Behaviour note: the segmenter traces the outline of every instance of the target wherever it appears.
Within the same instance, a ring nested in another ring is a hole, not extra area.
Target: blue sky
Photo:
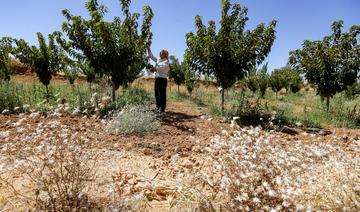
[[[277,38],[267,59],[270,71],[285,65],[287,61],[289,51],[300,48],[304,39],[317,40],[331,33],[330,26],[334,20],[344,19],[344,30],[348,31],[350,25],[360,24],[360,0],[354,0],[240,0],[232,0],[232,3],[239,3],[243,6],[247,6],[249,10],[248,15],[250,19],[247,24],[247,28],[251,29],[261,22],[268,23],[274,19],[278,20],[277,31]],[[199,13],[205,23],[211,20],[219,21],[221,9],[221,0],[133,0],[132,11],[141,12],[143,5],[150,5],[155,13],[152,30],[154,34],[152,49],[155,55],[163,48],[168,49],[170,53],[181,59],[186,46],[185,41],[185,34],[194,30],[194,17]],[[67,8],[74,14],[87,16],[84,6],[84,0],[1,0],[0,9],[0,37],[7,36],[24,39],[31,43],[36,44],[36,32],[47,34],[60,28],[61,24],[65,19],[61,14],[62,9]],[[108,17],[120,16],[119,0],[98,0],[107,5],[109,10]]]

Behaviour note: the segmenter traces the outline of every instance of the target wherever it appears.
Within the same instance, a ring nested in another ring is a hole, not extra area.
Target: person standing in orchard
[[[150,59],[151,59],[156,63],[155,68],[155,84],[154,88],[156,101],[156,107],[157,113],[163,113],[165,112],[166,104],[166,93],[167,81],[168,73],[170,69],[169,62],[169,54],[167,50],[163,49],[160,53],[160,57],[159,59],[155,57],[152,53],[150,49],[148,49],[148,54]]]

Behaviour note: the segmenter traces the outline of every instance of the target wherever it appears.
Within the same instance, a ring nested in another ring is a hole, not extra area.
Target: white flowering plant
[[[341,138],[335,136],[329,141],[332,145],[324,143],[320,137],[313,137],[322,143],[314,144],[304,142],[300,140],[294,141],[284,139],[274,131],[264,131],[259,127],[254,128],[243,128],[231,134],[224,130],[223,135],[212,137],[211,144],[206,150],[209,157],[206,163],[210,165],[210,169],[194,172],[195,178],[212,190],[213,199],[220,195],[224,206],[231,211],[297,211],[317,209],[336,210],[356,210],[360,208],[360,197],[356,190],[360,184],[360,166],[360,157],[356,157],[352,151],[359,151],[359,147],[356,147],[360,142],[354,140],[350,142],[353,146],[350,153],[334,145],[340,142]]]
[[[87,210],[94,207],[86,193],[86,189],[94,179],[95,174],[94,169],[96,163],[97,153],[91,150],[93,145],[89,139],[71,132],[71,127],[64,125],[59,121],[54,120],[43,123],[39,123],[34,134],[26,134],[22,132],[27,131],[26,118],[22,118],[18,122],[14,123],[14,127],[18,125],[17,133],[19,134],[17,142],[10,142],[2,144],[0,151],[2,159],[6,159],[7,168],[1,169],[0,176],[0,181],[11,188],[17,198],[36,210],[69,211]],[[12,177],[15,172],[27,186],[19,188],[14,181]],[[9,136],[9,132],[5,131],[0,133],[0,137],[6,140]],[[61,133],[52,132],[57,128],[61,128]]]

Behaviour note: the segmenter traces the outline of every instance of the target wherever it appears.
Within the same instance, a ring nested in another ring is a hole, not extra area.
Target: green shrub
[[[295,93],[299,92],[304,85],[303,81],[300,75],[300,72],[298,71],[292,70],[290,73],[290,79],[289,88],[291,91],[291,92]]]
[[[140,88],[130,87],[126,89],[123,95],[121,98],[124,102],[124,106],[127,105],[146,105],[150,100],[150,94],[145,90]]]
[[[262,98],[264,98],[267,89],[269,85],[269,77],[270,77],[268,73],[267,63],[259,70],[258,77],[258,85],[261,99]]]
[[[144,89],[132,87],[128,87],[123,93],[121,96],[117,96],[115,101],[111,101],[109,104],[102,108],[101,107],[100,115],[101,117],[105,117],[109,115],[113,112],[119,110],[120,110],[129,105],[138,106],[146,106],[150,105],[151,101],[150,94],[146,91]]]
[[[171,96],[171,98],[177,101],[183,101],[189,98],[189,97],[186,93],[180,92],[181,93],[175,92],[177,93],[173,93]]]
[[[249,99],[244,92],[240,92],[242,93],[238,93],[235,97],[235,101],[233,103],[232,107],[235,115],[239,117],[239,124],[244,125],[253,125],[255,126],[260,124],[261,112],[260,106],[257,101],[257,103],[256,104],[252,104],[249,100]]]
[[[359,111],[357,111],[357,106],[356,104],[353,106],[346,101],[346,96],[341,94],[337,95],[333,98],[333,103],[330,110],[331,116],[331,123],[337,127],[358,128],[360,127],[359,115]]]
[[[32,110],[44,112],[55,111],[60,104],[66,104],[66,112],[71,112],[75,110],[82,112],[87,110],[86,114],[93,114],[98,109],[100,109],[100,114],[102,117],[106,115],[111,111],[118,110],[127,105],[149,105],[151,99],[145,90],[137,88],[129,88],[124,91],[123,95],[118,97],[116,101],[109,104],[107,102],[101,106],[103,99],[109,96],[109,89],[99,87],[94,90],[90,89],[86,86],[77,85],[73,86],[65,85],[52,85],[48,87],[48,94],[46,88],[39,83],[30,84],[26,83],[22,84],[9,82],[11,83],[0,83],[0,113],[6,109],[12,112],[16,107],[20,107],[19,112],[24,112]],[[22,107],[26,105],[27,110],[25,111]]]
[[[120,112],[115,113],[108,123],[108,128],[112,131],[119,133],[147,133],[156,131],[159,125],[158,121],[156,119],[156,114],[149,110],[147,107],[139,105],[135,106],[129,106],[124,107]]]
[[[231,110],[227,110],[225,107],[223,114],[220,107],[214,104],[210,104],[212,105],[209,105],[209,109],[208,110],[210,115],[215,116],[221,117],[219,116],[226,117],[230,117],[234,114],[233,113]]]
[[[282,89],[287,87],[288,85],[287,73],[287,69],[285,66],[284,68],[278,69],[276,69],[271,73],[269,81],[272,89],[276,94],[276,99],[278,99],[278,92]]]
[[[268,67],[268,63],[267,63],[257,70],[255,69],[249,72],[249,75],[246,81],[247,82],[247,86],[255,95],[255,93],[258,89],[259,92],[259,96],[262,98],[265,96],[267,88],[268,88],[270,82],[269,81]]]
[[[356,82],[358,83],[354,83],[353,85],[349,86],[348,87],[345,91],[345,96],[349,99],[354,99],[359,96],[360,96],[360,82]]]
[[[316,113],[310,113],[306,112],[306,107],[304,110],[304,116],[300,117],[298,117],[294,116],[290,108],[287,109],[281,110],[277,110],[276,116],[277,122],[282,123],[282,125],[285,125],[293,127],[299,127],[298,124],[301,124],[302,127],[309,128],[317,128],[322,129],[321,122],[318,117],[313,115],[319,115]]]
[[[67,104],[70,110],[74,110],[76,107],[82,111],[86,109],[94,111],[94,106],[91,100],[91,98],[93,91],[83,87],[77,85],[75,89],[73,89],[68,86],[60,85],[52,85],[48,87],[48,94],[46,88],[38,83],[31,84],[23,83],[25,84],[11,83],[4,83],[0,85],[0,111],[7,109],[11,111],[16,107],[20,107],[22,112],[25,112],[29,110],[33,110],[37,111],[46,112],[55,110],[59,104],[63,103]],[[25,111],[24,106],[27,106]]]
[[[249,74],[246,80],[246,82],[247,88],[255,94],[255,93],[258,89],[258,77],[256,71],[256,69],[252,69],[254,70],[249,71]]]
[[[66,66],[65,66],[64,70],[63,70],[65,74],[66,77],[71,85],[74,85],[74,83],[76,79],[78,76],[79,71],[78,71],[76,66],[72,64],[70,66],[70,64]]]
[[[11,59],[9,55],[12,52],[13,46],[12,47],[13,39],[9,37],[4,37],[0,38],[0,82],[4,80],[5,81],[10,81],[10,77],[11,73],[10,65]]]
[[[186,71],[185,69],[185,86],[189,94],[191,95],[194,90],[195,89],[196,89],[200,86],[197,83],[197,78],[195,74],[191,70],[187,69]]]
[[[6,82],[4,83],[0,83],[0,113],[6,109],[8,110],[12,110],[16,107],[20,107],[23,106],[23,103],[20,97],[20,95],[18,95],[18,92],[22,92],[20,90],[16,89],[17,88],[13,86],[12,83]]]
[[[180,92],[179,87],[181,85],[185,82],[185,73],[183,68],[179,61],[175,56],[171,55],[169,58],[170,60],[170,64],[169,79],[173,79],[175,83],[178,87],[178,93]]]

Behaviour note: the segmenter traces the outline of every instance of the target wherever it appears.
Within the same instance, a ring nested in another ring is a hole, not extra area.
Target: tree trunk
[[[112,82],[112,102],[115,102],[115,95],[116,89],[115,88],[115,84],[116,83]]]
[[[49,98],[50,98],[48,85],[44,86],[46,87],[46,98],[47,102],[49,102]]]
[[[326,97],[326,101],[327,113],[329,112],[330,101],[330,97],[328,97],[330,96]]]
[[[278,100],[278,92],[276,92],[276,100]]]
[[[224,90],[222,87],[221,94],[221,114],[224,115]]]
[[[178,86],[178,96],[180,94],[179,85]]]

